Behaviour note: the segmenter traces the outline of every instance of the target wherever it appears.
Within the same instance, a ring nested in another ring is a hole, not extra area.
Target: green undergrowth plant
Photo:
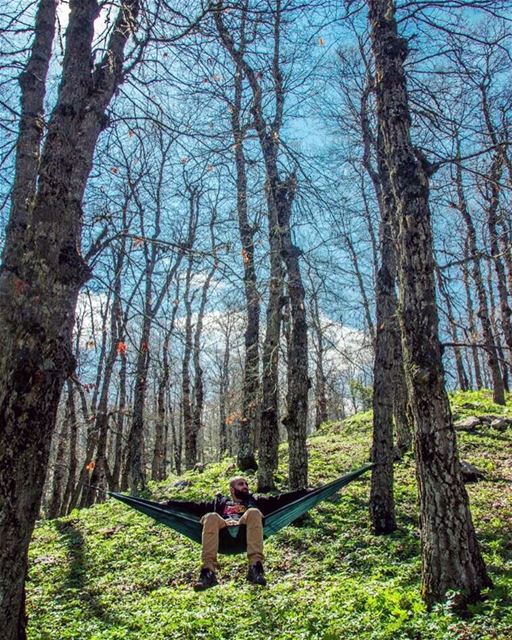
[[[420,596],[421,561],[413,455],[409,454],[395,467],[395,494],[399,529],[390,535],[376,537],[371,532],[368,515],[369,474],[350,484],[343,492],[312,510],[299,526],[289,526],[265,542],[268,588],[259,588],[245,582],[246,562],[244,556],[221,556],[220,586],[199,594],[190,589],[199,569],[200,546],[113,500],[86,510],[77,510],[67,517],[37,524],[31,547],[27,598],[30,640],[234,640],[512,640],[512,548],[511,455],[512,431],[499,432],[484,427],[474,433],[459,433],[460,456],[485,471],[485,480],[468,486],[474,521],[495,586],[462,617],[456,610],[457,594],[450,594],[446,601],[427,613]],[[325,424],[309,441],[310,485],[324,483],[368,460],[371,440],[371,411],[340,422]],[[217,492],[226,492],[228,479],[237,472],[232,459],[180,476],[191,484],[175,487],[176,476],[149,487],[155,501],[171,497],[197,500],[210,498]],[[484,395],[453,393],[454,412],[464,411],[464,404],[484,401]],[[278,475],[279,489],[286,490],[287,447],[282,446]],[[249,476],[252,490],[255,486],[255,476]]]

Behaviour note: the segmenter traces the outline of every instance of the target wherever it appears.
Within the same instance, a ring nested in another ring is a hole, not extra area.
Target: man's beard
[[[234,494],[234,497],[240,500],[242,500],[248,497],[249,493],[249,491],[247,490],[241,490],[235,489],[233,490]]]

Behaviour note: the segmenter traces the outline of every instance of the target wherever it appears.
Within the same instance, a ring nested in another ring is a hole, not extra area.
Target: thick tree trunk
[[[374,337],[374,370],[372,459],[376,464],[372,474],[370,504],[370,514],[375,534],[386,534],[396,530],[396,524],[393,488],[393,458],[399,458],[410,448],[412,437],[408,419],[408,401],[403,363],[395,286],[397,278],[395,248],[393,244],[391,223],[395,204],[383,151],[383,142],[381,132],[372,133],[368,112],[368,100],[375,81],[370,76],[361,96],[360,118],[363,141],[363,164],[372,182],[379,207],[380,219],[380,266],[375,262],[377,269],[375,280],[376,308],[376,333]],[[396,426],[396,448],[393,447],[393,418]],[[377,169],[372,164],[372,146],[376,157]]]
[[[405,376],[395,287],[396,283],[396,249],[393,243],[391,223],[395,204],[383,151],[382,136],[380,132],[374,133],[370,125],[368,101],[374,86],[374,79],[369,77],[361,96],[360,118],[363,147],[362,163],[371,179],[379,207],[380,219],[380,233],[381,265],[376,274],[376,305],[383,308],[375,310],[378,316],[382,312],[386,321],[377,324],[377,332],[381,334],[375,337],[374,383],[379,380],[373,396],[374,418],[374,457],[386,461],[383,469],[374,472],[372,481],[375,485],[376,501],[382,503],[378,510],[389,515],[380,518],[384,534],[386,521],[392,531],[395,524],[393,497],[393,473],[388,458],[389,432],[393,433],[392,421],[394,417],[396,436],[395,457],[399,458],[410,449],[412,441],[412,431],[406,381]],[[365,197],[366,218],[370,227],[371,222]],[[376,157],[377,167],[372,162],[372,147]],[[378,530],[376,506],[374,529]],[[392,397],[392,415],[390,415],[388,405]],[[378,267],[374,250],[374,265]],[[388,371],[382,371],[381,365]],[[385,351],[384,344],[389,350]]]
[[[410,135],[411,124],[403,63],[407,54],[407,41],[398,36],[394,0],[368,0],[372,47],[375,60],[375,84],[378,123],[383,137],[383,148],[396,206],[396,216],[392,222],[394,235],[398,246],[398,267],[400,286],[400,316],[410,400],[415,422],[415,447],[419,490],[423,569],[423,595],[429,606],[445,597],[448,590],[461,590],[469,601],[477,599],[483,589],[491,584],[478,545],[469,509],[468,498],[461,476],[454,430],[444,383],[435,294],[432,236],[428,201],[429,191],[426,162],[413,148]]]
[[[81,204],[97,139],[104,122],[105,110],[122,78],[121,74],[124,46],[131,30],[127,28],[123,4],[107,49],[107,61],[102,59],[92,74],[91,42],[99,9],[95,0],[72,0],[61,81],[56,106],[49,123],[47,136],[38,167],[37,190],[25,191],[23,202],[13,202],[9,235],[6,241],[0,278],[0,322],[2,337],[0,349],[0,376],[2,391],[0,398],[0,625],[5,640],[25,639],[24,588],[28,545],[40,504],[57,407],[63,383],[74,369],[71,341],[78,290],[91,273],[78,252],[81,233]],[[36,34],[45,33],[46,47],[35,37],[31,59],[41,58],[42,66],[37,73],[28,66],[25,87],[22,82],[22,110],[26,108],[25,98],[36,86],[42,101],[55,14],[55,3],[41,1],[36,22]],[[39,157],[39,140],[28,143],[35,158]],[[138,5],[133,2],[130,6],[135,13]],[[20,141],[24,139],[24,131],[20,129]],[[24,208],[27,202],[31,203],[30,210]],[[34,184],[33,176],[27,183]],[[16,170],[24,171],[22,164]]]

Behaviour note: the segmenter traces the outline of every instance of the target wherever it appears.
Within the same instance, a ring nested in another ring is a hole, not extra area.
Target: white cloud
[[[108,27],[112,22],[112,12],[115,11],[115,3],[105,3],[101,10],[99,15],[95,22],[94,27],[95,41],[99,38],[103,39],[104,35],[108,29]],[[60,0],[57,9],[57,18],[61,29],[64,34],[69,22],[70,8],[68,0]],[[95,44],[99,44],[96,41]]]

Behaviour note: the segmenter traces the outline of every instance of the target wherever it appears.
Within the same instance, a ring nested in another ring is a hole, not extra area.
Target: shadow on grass
[[[56,521],[56,528],[61,536],[63,544],[66,546],[69,558],[69,569],[66,577],[63,583],[63,590],[62,597],[65,598],[68,590],[74,593],[78,592],[80,604],[83,608],[84,615],[97,618],[105,623],[115,625],[115,620],[102,604],[97,600],[97,596],[88,584],[87,565],[84,552],[84,541],[82,533],[76,528],[73,521]]]
[[[481,439],[484,438],[489,438],[493,440],[510,443],[511,439],[511,435],[503,435],[503,432],[495,431],[480,431],[477,430],[469,432],[469,436],[477,437]]]

